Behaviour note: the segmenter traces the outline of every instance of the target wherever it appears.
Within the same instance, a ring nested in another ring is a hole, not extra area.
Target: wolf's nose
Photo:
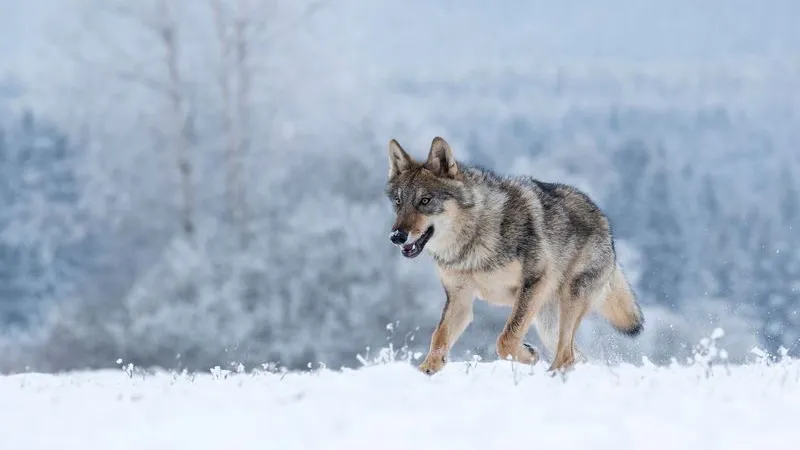
[[[390,236],[391,242],[396,245],[401,245],[405,243],[408,237],[408,233],[402,230],[397,229],[392,232]]]

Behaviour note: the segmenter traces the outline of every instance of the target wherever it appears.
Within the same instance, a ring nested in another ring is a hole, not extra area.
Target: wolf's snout
[[[391,242],[396,245],[403,245],[407,241],[408,237],[408,233],[403,230],[397,229],[392,231],[390,238]]]

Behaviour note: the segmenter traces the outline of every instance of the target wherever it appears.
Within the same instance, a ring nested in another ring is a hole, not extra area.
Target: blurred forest
[[[0,49],[0,143],[0,372],[49,371],[116,366],[118,359],[140,365],[204,370],[237,361],[249,367],[272,361],[294,369],[321,362],[334,367],[359,365],[356,354],[374,353],[388,342],[424,352],[445,299],[429,256],[406,261],[387,240],[393,212],[382,192],[387,172],[386,144],[395,137],[418,158],[425,155],[433,135],[446,136],[458,158],[505,172],[574,184],[591,194],[612,219],[622,263],[645,307],[646,331],[636,342],[619,336],[592,317],[579,335],[595,359],[640,362],[643,354],[658,364],[687,358],[696,342],[719,326],[727,332],[721,343],[736,362],[748,359],[751,348],[800,350],[800,79],[800,37],[790,17],[800,17],[800,6],[790,1],[694,3],[645,1],[634,9],[616,0],[602,6],[584,0],[567,4],[510,1],[502,12],[478,1],[405,2],[210,0],[36,0],[26,3],[0,0],[0,34],[17,36]],[[494,357],[494,341],[509,311],[478,303],[475,321],[455,348],[453,358]]]

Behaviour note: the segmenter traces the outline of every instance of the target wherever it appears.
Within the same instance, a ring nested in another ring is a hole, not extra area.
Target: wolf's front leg
[[[518,295],[502,332],[497,339],[497,354],[500,359],[510,359],[525,364],[535,364],[539,357],[535,349],[523,340],[534,318],[548,297],[554,293],[554,281],[545,270],[535,270],[534,272],[524,277],[518,291]]]
[[[433,333],[428,355],[419,367],[422,372],[430,375],[437,372],[443,368],[450,350],[472,320],[473,316],[473,289],[469,284],[443,275],[442,279],[446,296],[446,302],[439,322]]]

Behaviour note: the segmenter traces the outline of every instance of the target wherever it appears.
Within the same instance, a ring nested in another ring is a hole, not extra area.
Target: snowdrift
[[[587,362],[564,375],[547,375],[545,362],[526,368],[507,361],[483,362],[453,362],[432,378],[421,374],[409,362],[399,361],[372,364],[356,370],[313,369],[306,372],[259,371],[248,373],[215,369],[203,374],[148,372],[128,366],[124,370],[67,373],[58,375],[24,374],[0,377],[0,449],[27,450],[40,449],[191,450],[220,449],[412,449],[416,448],[463,449],[526,448],[646,450],[668,449],[701,450],[785,446],[796,438],[796,421],[800,414],[800,362],[786,358],[777,362],[730,366],[702,361],[658,367],[651,364],[607,366]]]

